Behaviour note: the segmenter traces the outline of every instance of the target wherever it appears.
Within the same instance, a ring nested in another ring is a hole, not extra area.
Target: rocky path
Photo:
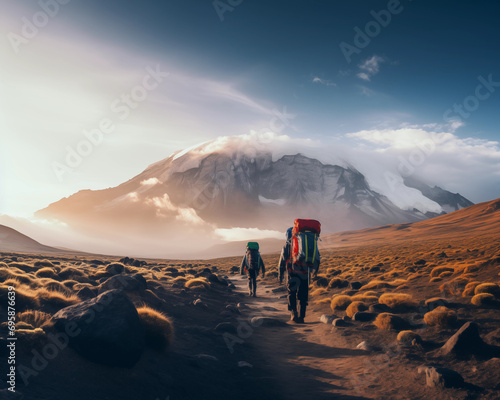
[[[258,298],[246,297],[241,300],[249,307],[243,315],[255,325],[252,335],[244,340],[250,340],[255,351],[249,362],[255,365],[264,365],[271,375],[267,378],[274,380],[285,399],[365,399],[376,398],[367,395],[365,390],[360,390],[359,383],[365,371],[367,352],[342,346],[343,338],[329,325],[321,323],[319,313],[308,312],[305,324],[294,324],[289,322],[286,298],[281,298],[287,291],[273,293],[279,286],[259,282]],[[237,276],[231,279],[236,287],[236,291],[244,294],[248,293],[246,277]],[[260,326],[252,317],[257,315],[262,318]]]

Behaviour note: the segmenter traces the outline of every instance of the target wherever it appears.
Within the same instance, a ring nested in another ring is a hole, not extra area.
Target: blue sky
[[[419,173],[430,182],[462,193],[476,202],[500,197],[500,152],[498,144],[498,112],[500,105],[499,3],[491,1],[462,2],[450,1],[278,1],[222,0],[217,2],[200,0],[150,1],[49,0],[2,2],[0,53],[0,212],[26,216],[60,198],[86,188],[97,189],[117,185],[175,151],[219,136],[245,134],[252,130],[271,130],[297,138],[307,137],[334,145],[337,141],[397,158],[412,150],[400,142],[404,134],[415,148],[421,138],[437,132],[451,135],[446,145]],[[82,156],[72,160],[70,154],[85,137],[85,133],[97,128],[105,120],[114,128]],[[121,98],[134,92],[145,96],[140,102],[132,102],[127,111]],[[26,21],[40,25],[32,36],[24,27]],[[358,29],[366,36],[362,46],[354,47]],[[349,63],[341,46],[353,46]],[[146,78],[150,90],[138,90]],[[160,73],[156,82],[150,71]]]

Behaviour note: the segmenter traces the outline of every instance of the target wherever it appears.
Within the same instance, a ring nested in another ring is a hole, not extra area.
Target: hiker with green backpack
[[[260,270],[262,270],[262,278],[266,277],[265,276],[265,266],[259,251],[259,244],[256,242],[248,242],[247,245],[246,252],[241,263],[240,272],[243,276],[247,271],[249,282],[249,295],[255,297],[256,297],[257,283],[257,277]]]
[[[286,238],[287,240],[282,250],[279,265],[279,279],[282,284],[285,268],[287,271],[288,279],[287,283],[288,293],[288,308],[291,313],[291,321],[298,323],[304,323],[308,301],[308,296],[311,274],[317,275],[320,263],[320,255],[317,243],[321,229],[321,225],[317,220],[296,219],[294,223],[294,227],[287,230]],[[300,306],[299,312],[297,309],[297,300]]]

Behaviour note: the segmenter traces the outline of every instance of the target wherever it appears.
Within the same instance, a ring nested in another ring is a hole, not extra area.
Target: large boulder
[[[138,362],[145,347],[143,327],[135,307],[122,290],[112,290],[102,293],[97,297],[63,309],[56,313],[52,318],[55,328],[66,335],[69,340],[69,346],[82,356],[92,361],[110,366],[131,367]]]
[[[460,358],[464,358],[473,354],[477,355],[483,352],[487,346],[481,338],[479,334],[479,328],[477,324],[473,322],[466,322],[442,347],[440,352],[444,355],[451,355]]]
[[[107,291],[116,289],[131,293],[144,294],[147,288],[147,282],[145,278],[140,274],[129,275],[116,275],[109,278],[100,285],[99,290],[99,294],[103,293]]]

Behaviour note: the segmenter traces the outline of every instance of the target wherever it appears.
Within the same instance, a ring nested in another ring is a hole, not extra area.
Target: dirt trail
[[[280,327],[260,326],[255,329],[253,335],[249,338],[256,353],[249,362],[255,365],[265,364],[266,369],[274,375],[268,378],[275,380],[284,399],[372,399],[377,397],[367,395],[364,390],[360,392],[357,383],[363,377],[367,352],[346,347],[342,336],[332,332],[332,326],[319,322],[320,314],[308,311],[305,324],[295,324],[288,322],[289,318],[286,298],[279,299],[287,292],[272,293],[279,286],[265,283],[260,281],[257,292],[257,298],[247,296],[242,301],[251,308],[249,314],[278,319],[288,324]],[[244,294],[248,293],[246,276],[230,278],[236,287],[236,291]]]

